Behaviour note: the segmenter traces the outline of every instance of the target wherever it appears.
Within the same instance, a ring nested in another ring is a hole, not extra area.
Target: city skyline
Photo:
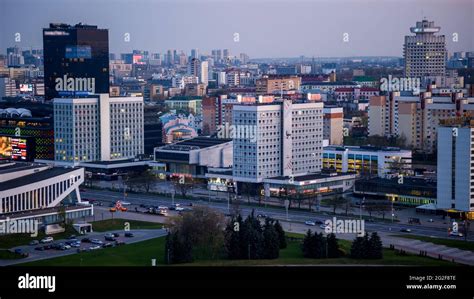
[[[462,0],[447,2],[422,0],[413,2],[403,1],[339,1],[335,2],[321,1],[297,1],[292,4],[295,23],[288,22],[288,3],[284,1],[263,1],[255,3],[248,1],[159,1],[143,0],[130,2],[126,1],[94,1],[94,11],[87,7],[92,1],[86,0],[77,2],[51,0],[40,2],[25,0],[16,1],[6,0],[1,3],[1,33],[0,46],[1,52],[11,46],[42,48],[42,29],[48,27],[50,23],[85,24],[96,25],[100,28],[109,29],[110,53],[124,53],[139,49],[162,53],[170,49],[184,50],[188,55],[193,48],[198,48],[201,53],[210,53],[212,49],[228,48],[233,56],[245,52],[252,58],[313,57],[388,56],[402,57],[403,51],[403,38],[411,34],[408,30],[424,17],[442,28],[439,34],[445,35],[448,52],[467,51],[474,48],[474,36],[469,30],[474,14],[474,5],[472,1]],[[24,20],[19,23],[9,11],[23,11]],[[15,33],[21,33],[20,42],[15,41]],[[125,34],[129,34],[129,42],[125,41]],[[404,6],[410,6],[409,10],[399,8]],[[27,16],[34,11],[34,18]],[[128,15],[124,22],[124,10]],[[228,17],[214,18],[214,15]],[[457,42],[453,41],[456,32]],[[341,9],[341,2],[346,9]]]

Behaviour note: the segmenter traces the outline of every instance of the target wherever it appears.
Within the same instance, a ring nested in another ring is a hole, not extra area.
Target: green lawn
[[[0,259],[18,259],[23,258],[23,256],[17,253],[9,251],[10,250],[0,250]]]
[[[332,259],[308,259],[303,257],[300,247],[302,234],[287,233],[289,237],[297,238],[299,240],[289,240],[287,248],[280,251],[280,258],[273,260],[202,260],[187,264],[180,264],[180,266],[240,266],[263,265],[312,265],[339,264],[343,265],[356,264],[365,265],[369,264],[386,265],[413,265],[436,266],[444,266],[455,265],[449,262],[411,255],[400,255],[393,251],[384,248],[384,259],[380,260],[357,260],[347,257]],[[158,265],[164,266],[164,255],[165,237],[154,239],[132,244],[90,252],[86,252],[62,257],[23,264],[25,266],[151,266],[151,259],[155,258]],[[350,251],[351,241],[340,240],[340,245],[346,252]]]
[[[466,250],[474,251],[474,242],[466,241],[465,242],[463,238],[456,239],[452,239],[434,238],[422,236],[412,235],[405,235],[398,234],[393,236],[410,239],[414,239],[429,242],[436,244],[443,245],[450,247],[454,247],[459,249]]]
[[[96,232],[101,232],[115,230],[122,230],[126,228],[126,223],[128,223],[131,230],[138,229],[161,229],[163,225],[161,223],[157,223],[141,221],[121,219],[107,219],[109,220],[104,220],[92,222],[93,230]]]

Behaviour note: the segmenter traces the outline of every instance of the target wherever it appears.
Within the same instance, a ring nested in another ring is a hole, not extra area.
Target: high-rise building
[[[3,97],[15,97],[17,94],[17,90],[15,80],[13,80],[7,77],[3,78],[0,78],[0,99]]]
[[[324,107],[323,114],[324,112],[323,125],[323,139],[328,140],[330,145],[343,145],[343,107]]]
[[[192,58],[188,65],[188,73],[191,75],[199,78],[199,83],[208,84],[209,77],[209,70],[208,61],[203,61],[194,58],[193,60]]]
[[[70,96],[74,97],[83,92],[91,94],[98,93],[109,93],[109,56],[108,33],[108,29],[100,29],[96,26],[79,24],[73,26],[64,24],[50,24],[50,27],[43,29],[44,69],[45,94],[46,100],[61,96]]]
[[[405,72],[406,77],[432,78],[445,76],[446,68],[446,53],[447,53],[444,35],[435,35],[440,31],[440,27],[436,27],[433,21],[423,20],[420,22],[416,22],[416,26],[410,28],[410,31],[416,35],[405,36],[404,50]]]
[[[233,124],[237,133],[233,140],[234,156],[233,174],[234,180],[239,182],[260,183],[266,178],[282,176],[293,176],[319,172],[322,166],[323,116],[323,103],[292,103],[289,99],[282,102],[269,104],[258,103],[251,105],[234,105],[233,110]]]
[[[194,58],[199,59],[199,50],[197,49],[191,49],[191,53],[190,58],[192,59]]]
[[[135,158],[144,153],[144,146],[143,97],[109,97],[108,93],[86,98],[54,98],[54,105],[55,160],[59,162],[71,163],[121,160]]]
[[[438,129],[437,188],[437,209],[452,210],[464,212],[469,219],[474,219],[474,119],[470,118],[459,117],[443,121]]]

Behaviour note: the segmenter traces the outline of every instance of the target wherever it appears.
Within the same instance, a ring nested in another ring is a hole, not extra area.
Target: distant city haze
[[[153,52],[163,53],[168,49],[184,50],[188,55],[192,48],[198,48],[200,53],[209,53],[213,49],[229,48],[231,54],[247,53],[251,58],[297,57],[301,55],[308,57],[377,56],[402,56],[404,36],[410,34],[409,28],[424,17],[441,27],[441,34],[446,35],[448,53],[459,51],[474,51],[474,0],[333,0],[321,1],[281,0],[277,1],[239,0],[169,0],[165,1],[155,0],[0,0],[0,52],[5,53],[7,47],[13,46],[42,48],[42,28],[48,27],[50,22],[73,24],[81,22],[109,29],[110,53],[125,53],[137,48]],[[21,42],[15,42],[15,33],[21,33]],[[130,33],[130,43],[123,40],[126,33]],[[348,42],[343,42],[344,33],[348,33]],[[458,42],[453,42],[453,33],[457,33]],[[237,33],[239,41],[234,41]]]

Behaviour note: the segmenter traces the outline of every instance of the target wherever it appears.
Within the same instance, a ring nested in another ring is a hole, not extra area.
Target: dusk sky
[[[313,0],[263,0],[210,0],[116,0],[0,0],[0,52],[5,53],[5,48],[16,44],[21,47],[42,47],[42,28],[48,27],[50,22],[74,24],[81,22],[109,29],[109,40],[110,52],[117,53],[129,52],[133,49],[142,49],[162,53],[169,49],[184,50],[188,55],[191,48],[198,48],[201,53],[210,53],[211,49],[228,48],[232,54],[247,53],[251,58],[274,57],[296,57],[302,55],[309,57],[362,56],[402,56],[403,38],[409,33],[409,28],[424,17],[441,27],[441,34],[446,35],[448,51],[474,51],[474,0]],[[15,44],[14,37],[17,32],[21,34],[21,42]],[[343,33],[349,33],[349,42],[343,43]],[[130,42],[124,42],[124,33],[130,33]],[[234,43],[234,33],[239,33],[240,41]],[[453,32],[458,34],[459,42],[453,42]]]

